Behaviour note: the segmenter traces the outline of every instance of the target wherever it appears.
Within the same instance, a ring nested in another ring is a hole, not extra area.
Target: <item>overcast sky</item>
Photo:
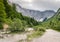
[[[11,0],[11,2],[14,2],[19,4],[23,7],[29,9],[38,10],[42,11],[47,10],[52,10],[57,11],[60,7],[60,0]]]

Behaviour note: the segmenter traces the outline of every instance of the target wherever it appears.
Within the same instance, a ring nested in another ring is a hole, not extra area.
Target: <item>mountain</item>
[[[46,21],[42,23],[43,27],[50,28],[55,30],[60,31],[60,8],[59,8],[55,15],[53,17]]]
[[[22,15],[31,17],[38,21],[43,21],[46,17],[48,19],[52,17],[55,13],[55,11],[51,10],[40,11],[36,10],[32,10],[21,7],[19,4],[15,3],[16,7],[17,7],[17,11],[20,12],[22,12]]]

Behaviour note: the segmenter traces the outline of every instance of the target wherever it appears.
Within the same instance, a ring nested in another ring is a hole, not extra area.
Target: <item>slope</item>
[[[60,31],[60,7],[53,17],[46,21],[42,23],[43,27],[49,28]]]
[[[16,7],[14,3],[11,7],[8,3],[8,0],[0,0],[0,5],[1,3],[0,8],[0,21],[1,25],[0,26],[3,24],[8,24],[9,25],[8,29],[9,27],[9,30],[14,31],[24,31],[25,27],[31,27],[39,24],[38,23],[38,22],[32,18],[28,17],[22,15],[22,13],[18,13],[16,10]],[[2,28],[4,27],[0,27],[1,28]],[[3,22],[3,20],[4,20],[4,21]]]

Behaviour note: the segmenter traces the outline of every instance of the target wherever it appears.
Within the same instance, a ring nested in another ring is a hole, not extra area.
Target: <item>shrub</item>
[[[35,31],[41,31],[45,32],[45,30],[46,28],[41,26],[38,26],[34,27]]]
[[[9,30],[12,32],[16,32],[20,31],[20,32],[24,31],[24,26],[23,28],[22,21],[19,19],[13,19],[13,21],[10,25]]]

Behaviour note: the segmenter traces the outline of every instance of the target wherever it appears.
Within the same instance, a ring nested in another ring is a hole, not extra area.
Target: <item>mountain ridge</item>
[[[17,7],[18,12],[22,12],[23,14],[22,15],[31,17],[38,21],[42,21],[46,18],[48,19],[52,17],[55,13],[56,12],[52,10],[48,10],[42,11],[34,10],[26,9],[22,7],[18,4],[14,3],[18,6]],[[42,19],[43,20],[41,20],[41,19]]]

